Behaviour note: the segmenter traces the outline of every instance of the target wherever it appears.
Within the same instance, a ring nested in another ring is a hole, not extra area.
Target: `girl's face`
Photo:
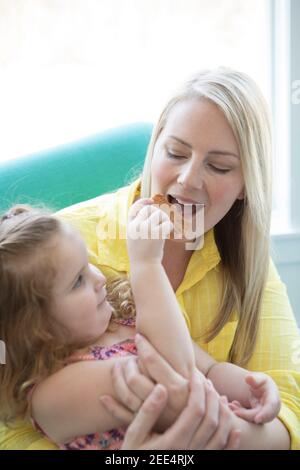
[[[66,229],[57,239],[55,255],[56,275],[54,282],[53,299],[51,313],[54,318],[68,330],[70,336],[68,342],[89,340],[100,337],[106,330],[109,324],[112,312],[112,308],[106,299],[107,293],[105,287],[106,279],[102,273],[96,268],[88,263],[87,251],[84,243],[79,234],[71,229]]]
[[[236,199],[242,199],[244,183],[238,146],[232,130],[225,117],[216,105],[208,100],[200,100],[192,99],[176,104],[170,113],[166,125],[158,139],[155,146],[151,169],[152,181],[151,196],[158,193],[166,195],[170,202],[191,203],[200,203],[205,205],[204,212],[204,232],[206,232],[217,224],[231,208]]]

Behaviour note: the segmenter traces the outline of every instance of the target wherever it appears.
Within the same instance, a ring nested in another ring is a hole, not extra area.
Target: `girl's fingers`
[[[265,384],[268,379],[268,378],[265,374],[259,373],[253,373],[255,374],[250,374],[245,377],[245,380],[246,382],[251,388],[256,389],[260,387]]]
[[[167,403],[167,391],[162,385],[158,384],[155,387],[143,404],[130,425],[127,430],[124,441],[122,446],[122,450],[132,450],[137,449],[145,443],[145,448],[147,448],[147,439],[151,434],[152,429]]]
[[[280,402],[277,398],[273,400],[271,398],[270,401],[266,404],[262,406],[260,410],[256,415],[254,419],[254,422],[258,424],[265,423],[270,421],[274,419],[278,414],[280,410]]]
[[[235,414],[237,416],[247,421],[254,422],[255,417],[260,409],[262,408],[260,406],[253,409],[239,408],[232,410]]]
[[[160,224],[160,225],[152,227],[151,234],[151,238],[154,239],[159,239],[159,240],[163,239],[167,239],[171,233],[174,227],[172,223],[169,221],[165,221],[161,223]]]
[[[153,200],[149,198],[143,198],[145,199],[140,199],[133,204],[130,209],[128,215],[128,219],[129,221],[133,220],[142,209],[143,208],[152,204],[153,204]]]

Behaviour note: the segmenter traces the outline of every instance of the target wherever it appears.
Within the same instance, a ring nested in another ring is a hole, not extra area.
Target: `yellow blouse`
[[[281,281],[274,265],[270,260],[269,278],[265,290],[261,315],[261,323],[256,347],[247,369],[255,371],[263,371],[270,375],[278,385],[282,401],[282,406],[279,417],[290,432],[292,449],[300,449],[300,337],[287,295],[285,286]],[[62,210],[59,215],[78,229],[88,245],[90,261],[101,269],[106,276],[122,272],[129,273],[130,269],[125,236],[128,210],[139,191],[139,180],[130,186],[122,188],[115,193],[104,195]],[[193,253],[183,280],[175,293],[194,341],[218,361],[226,361],[236,327],[236,320],[234,316],[214,339],[207,344],[201,341],[201,336],[217,313],[221,293],[220,256],[214,240],[213,229],[205,235],[204,248]],[[13,448],[22,448],[22,432],[6,433],[0,429],[0,443],[4,441],[2,448],[6,448],[13,443]],[[50,444],[38,437],[39,441],[34,448],[49,448]],[[34,434],[27,430],[26,436]]]

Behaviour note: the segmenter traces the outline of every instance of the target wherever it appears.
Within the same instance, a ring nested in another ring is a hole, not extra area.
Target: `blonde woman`
[[[76,225],[88,245],[90,261],[98,266],[107,276],[130,271],[126,242],[122,235],[126,227],[128,210],[135,200],[160,193],[167,197],[170,203],[184,205],[200,203],[204,205],[204,247],[200,250],[186,250],[185,240],[166,240],[162,263],[172,286],[193,340],[218,362],[232,362],[249,370],[264,371],[274,379],[280,391],[282,406],[278,417],[263,426],[241,419],[240,448],[300,449],[300,365],[293,362],[293,344],[300,338],[285,289],[269,256],[269,236],[271,209],[271,142],[269,118],[265,102],[255,83],[245,74],[226,69],[197,73],[167,104],[154,129],[141,179],[113,194],[103,196],[64,210],[60,216]],[[149,378],[145,378],[137,368],[137,363],[132,363],[114,376],[115,390],[121,402],[124,390],[134,398],[135,407],[143,401],[149,391]],[[151,367],[155,352],[139,356],[139,364],[149,371],[154,383],[161,383],[170,395],[175,387],[180,388],[179,376],[171,373],[168,365],[157,362],[157,368]],[[222,426],[218,426],[218,413],[214,411],[215,434],[222,438]],[[235,403],[237,415],[246,418],[248,410]],[[201,430],[191,445],[197,449],[197,437],[202,442]],[[225,382],[222,389],[228,387],[228,396],[232,385]],[[205,416],[209,414],[206,407]]]
[[[130,206],[134,199],[160,193],[169,197],[170,201],[204,203],[205,241],[202,250],[192,252],[185,249],[185,243],[178,240],[166,240],[163,264],[175,292],[194,341],[219,361],[231,361],[248,369],[266,371],[276,382],[281,392],[282,406],[279,417],[263,427],[246,423],[247,442],[250,447],[277,448],[300,448],[300,401],[299,364],[293,363],[293,345],[299,338],[297,326],[283,285],[270,258],[269,243],[271,208],[271,142],[270,121],[265,101],[254,81],[244,74],[232,70],[220,69],[199,73],[184,85],[165,107],[154,129],[145,163],[140,187],[138,181],[126,189],[121,189],[116,196],[106,196],[66,210],[63,216],[79,225],[91,249],[91,257],[101,266],[105,265],[116,271],[128,271],[127,256],[121,240],[100,240],[96,230],[100,222],[109,220],[108,207],[115,205],[119,208]],[[104,259],[98,255],[103,244],[110,249]],[[113,250],[124,253],[123,263],[117,262]],[[125,224],[120,215],[118,225]]]

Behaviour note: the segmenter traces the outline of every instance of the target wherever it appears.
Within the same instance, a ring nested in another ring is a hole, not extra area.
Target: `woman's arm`
[[[189,424],[194,430],[194,435],[192,443],[188,444],[184,448],[200,449],[203,448],[204,438],[203,433],[207,435],[209,425],[207,420],[202,419],[196,424],[199,417],[199,406],[203,407],[200,415],[204,415],[208,418],[218,417],[214,435],[214,437],[223,440],[223,445],[219,443],[220,447],[216,447],[212,446],[212,448],[227,448],[225,442],[229,424],[232,433],[237,433],[240,435],[239,440],[239,449],[290,449],[290,436],[284,424],[277,418],[270,422],[262,425],[258,424],[250,423],[232,414],[227,414],[227,419],[226,423],[220,419],[220,412],[215,416],[216,406],[218,407],[218,401],[216,397],[213,408],[208,409],[208,405],[206,400],[203,396],[203,381],[198,381],[197,392],[195,396],[197,406],[193,407],[192,416],[190,416]],[[143,347],[140,346],[139,354],[141,355],[147,366],[155,376],[155,380],[159,383],[175,384],[175,387],[180,387],[180,383],[178,383],[178,374],[172,370],[162,357],[157,354],[157,353],[147,341],[143,339]],[[133,416],[125,407],[128,401],[124,399],[124,388],[119,381],[120,377],[115,374],[114,381],[114,386],[117,393],[118,399],[124,406],[109,397],[106,403],[107,410],[127,424],[132,420]],[[127,382],[128,396],[133,393],[145,400],[149,392],[148,385],[139,375],[129,388]],[[181,418],[174,422],[173,430],[180,429]],[[136,430],[143,424],[139,421],[134,424],[133,429]],[[161,437],[163,443],[165,438],[165,433]],[[132,439],[138,438],[135,433]],[[156,441],[159,446],[161,441]],[[206,395],[207,389],[205,385]]]
[[[130,277],[137,313],[137,330],[146,337],[157,350],[177,372],[186,378],[190,378],[195,368],[194,354],[189,332],[171,285],[162,264],[162,260],[164,241],[162,237],[162,230],[165,230],[165,236],[171,232],[172,225],[167,215],[159,209],[151,205],[152,199],[138,201],[132,207],[129,214],[128,235],[128,248],[131,267]],[[135,238],[133,234],[149,234],[147,239]]]
[[[108,394],[116,397],[112,383],[111,370],[116,361],[125,362],[130,357],[114,358],[105,361],[84,361],[69,365],[42,381],[34,390],[31,399],[31,416],[50,439],[57,443],[65,443],[78,436],[97,432],[101,433],[121,425],[120,421],[109,414],[99,399],[101,394]]]
[[[277,418],[270,422],[262,425],[251,423],[237,417],[238,421],[237,427],[241,430],[240,449],[243,450],[289,450],[291,445],[291,439],[288,431],[284,424]]]
[[[239,416],[244,419],[258,423],[264,423],[273,420],[279,413],[281,403],[278,389],[272,378],[267,375],[260,372],[251,372],[236,365],[228,362],[222,363],[217,362],[197,345],[194,342],[194,348],[197,368],[211,381],[220,395],[225,395],[231,403],[231,409]]]
[[[208,438],[210,430],[205,427],[205,419],[202,418],[202,411],[198,396],[201,392],[201,384],[197,380],[197,376],[195,373],[190,382],[190,390],[189,399],[187,404],[174,424],[162,434],[154,433],[153,429],[163,411],[167,401],[167,391],[162,385],[156,385],[141,407],[128,428],[122,448],[123,450],[162,449],[214,449],[235,450],[239,448],[240,438],[240,432],[232,429],[227,425],[227,430],[223,429],[223,432],[212,433],[212,439]],[[123,407],[118,403],[111,401],[107,408],[112,414],[123,416]],[[220,414],[225,413],[223,408]],[[225,429],[225,421],[223,426]]]
[[[286,431],[290,436],[292,450],[300,450],[300,363],[299,359],[300,341],[299,331],[290,305],[285,286],[281,281],[272,260],[270,264],[268,281],[264,292],[259,332],[254,352],[250,360],[247,365],[247,369],[265,372],[273,379],[278,387],[282,404],[280,412],[278,416],[280,420],[279,426],[284,426]],[[274,432],[274,440],[276,437],[276,432]],[[271,440],[273,435],[271,431]]]

